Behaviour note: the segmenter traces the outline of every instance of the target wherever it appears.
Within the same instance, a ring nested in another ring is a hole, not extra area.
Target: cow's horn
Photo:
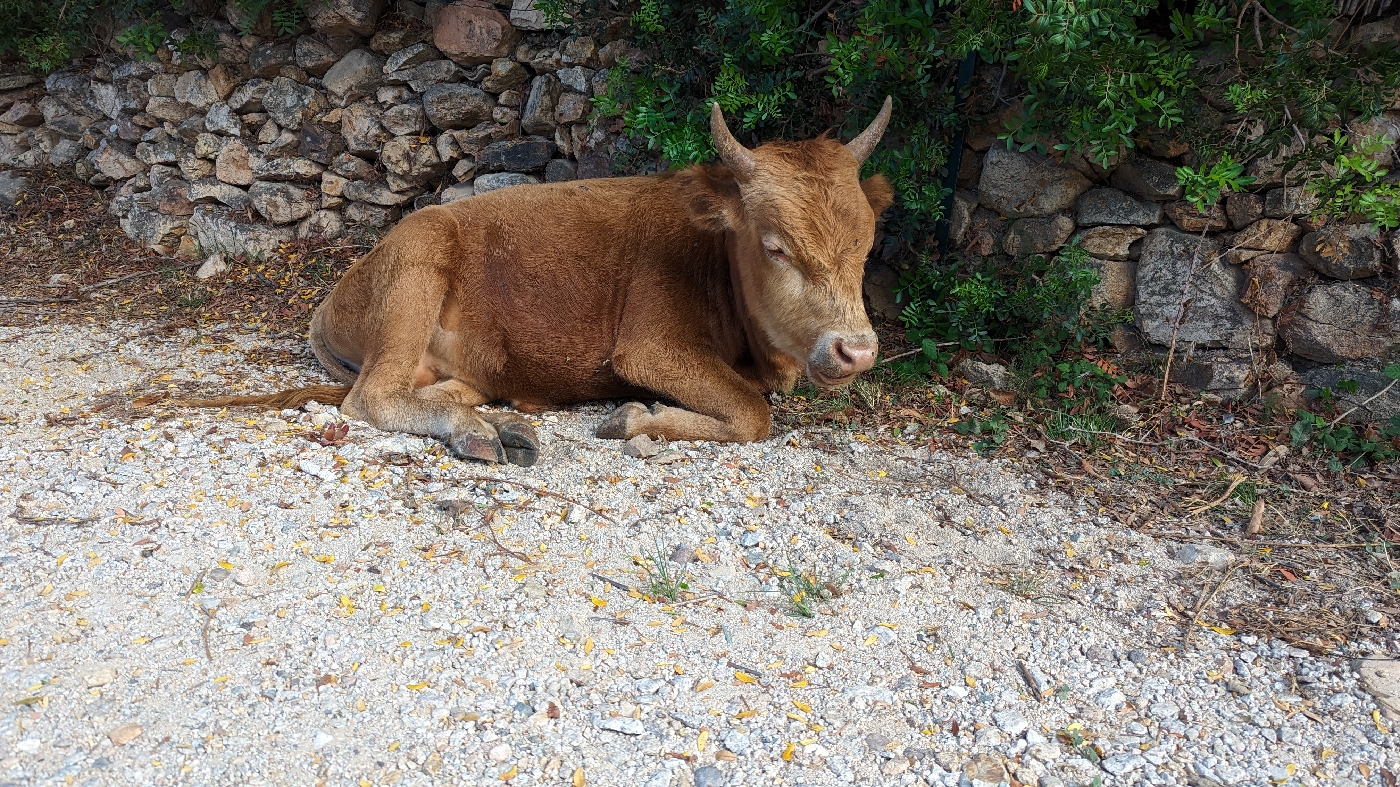
[[[846,144],[846,148],[856,160],[858,164],[863,164],[879,142],[886,128],[892,112],[892,98],[887,96],[882,108],[870,125],[858,136]]]
[[[711,124],[712,139],[721,160],[732,169],[739,180],[747,180],[752,176],[754,169],[753,153],[737,141],[727,128],[720,105],[716,101],[712,107]]]

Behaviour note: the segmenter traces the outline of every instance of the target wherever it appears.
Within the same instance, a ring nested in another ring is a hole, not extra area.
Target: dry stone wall
[[[128,235],[166,253],[266,255],[295,237],[338,237],[352,224],[385,229],[410,210],[512,185],[608,175],[616,134],[589,121],[593,97],[604,91],[607,72],[629,45],[551,31],[528,0],[418,4],[401,0],[392,22],[381,23],[384,0],[331,0],[312,5],[304,33],[275,39],[265,19],[253,26],[264,35],[237,35],[235,24],[219,23],[220,47],[215,61],[191,61],[165,50],[148,62],[102,61],[41,79],[25,75],[0,76],[0,170],[69,167],[112,194],[111,209]],[[0,202],[20,188],[17,176],[0,176]]]

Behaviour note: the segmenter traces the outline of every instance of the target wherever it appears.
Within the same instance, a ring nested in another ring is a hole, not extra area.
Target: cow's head
[[[799,143],[773,142],[749,151],[729,133],[718,103],[713,107],[711,125],[713,140],[725,167],[692,167],[677,176],[693,220],[705,228],[731,233],[731,263],[736,267],[749,317],[772,346],[805,366],[808,377],[822,387],[844,386],[874,364],[878,342],[865,311],[862,296],[864,265],[874,239],[876,218],[892,201],[891,187],[880,174],[861,182],[858,170],[880,140],[892,112],[889,98],[867,130],[845,145],[827,135]]]

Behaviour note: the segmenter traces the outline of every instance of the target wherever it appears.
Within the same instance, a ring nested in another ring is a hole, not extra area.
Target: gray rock
[[[476,195],[503,188],[521,185],[539,184],[540,180],[530,175],[504,172],[485,174],[476,177],[473,183]]]
[[[142,243],[146,247],[164,246],[172,250],[190,220],[182,216],[171,216],[163,214],[158,211],[136,203],[127,214],[120,219],[120,226],[127,236]]]
[[[398,220],[401,212],[396,208],[373,205],[361,202],[351,202],[342,212],[343,217],[346,222],[373,228],[383,228]]]
[[[253,76],[264,79],[273,79],[279,76],[283,67],[296,64],[295,48],[293,44],[289,42],[267,43],[255,47],[248,53],[248,67]]]
[[[461,68],[448,59],[428,62],[412,68],[394,72],[385,76],[384,81],[390,85],[407,85],[413,92],[422,93],[433,85],[462,82],[463,76]]]
[[[1233,228],[1241,229],[1255,222],[1264,216],[1264,198],[1257,194],[1246,192],[1229,194],[1226,200],[1226,211]]]
[[[963,360],[957,367],[959,372],[971,383],[984,389],[1003,390],[1010,390],[1015,386],[1016,380],[1014,375],[1004,366],[1000,364],[989,364],[969,358]]]
[[[1173,327],[1184,299],[1188,304],[1175,337],[1178,346],[1245,348],[1259,345],[1253,333],[1257,317],[1238,300],[1245,283],[1243,272],[1222,259],[1218,242],[1209,238],[1201,239],[1170,228],[1158,228],[1145,237],[1137,271],[1135,307],[1138,327],[1148,340],[1159,345],[1171,345],[1174,336]]]
[[[706,765],[695,770],[693,777],[695,787],[723,787],[727,782],[727,778],[723,771],[716,766],[712,765]]]
[[[556,104],[553,117],[556,124],[563,125],[570,125],[584,120],[590,111],[592,104],[591,99],[583,94],[565,90],[560,96]]]
[[[1020,218],[1012,222],[1007,233],[1002,240],[1003,248],[1007,254],[1014,256],[1023,256],[1049,253],[1061,247],[1074,232],[1075,226],[1074,220],[1064,214],[1043,218]]]
[[[418,194],[412,191],[400,192],[391,190],[387,185],[378,182],[362,181],[350,181],[344,185],[342,192],[344,197],[353,201],[383,207],[396,207],[404,205],[412,201]]]
[[[337,156],[330,165],[331,171],[344,178],[352,180],[370,180],[376,177],[376,172],[373,165],[361,158],[347,153]]]
[[[600,729],[617,732],[627,735],[636,736],[645,734],[645,728],[639,720],[629,717],[611,717],[602,720],[598,725]]]
[[[430,87],[425,91],[423,99],[424,108],[429,121],[439,129],[455,129],[470,128],[490,119],[496,102],[487,94],[474,86],[458,84],[438,84]]]
[[[204,118],[204,126],[208,131],[238,137],[242,135],[243,125],[240,117],[230,109],[225,102],[217,102],[210,107]]]
[[[381,121],[385,129],[394,136],[419,135],[427,129],[427,119],[422,105],[417,103],[409,103],[393,107],[384,113]]]
[[[521,117],[521,127],[530,134],[543,135],[552,135],[557,124],[554,119],[554,113],[561,91],[559,80],[552,74],[542,74],[533,81],[528,99]]]
[[[1323,363],[1329,363],[1378,358],[1400,344],[1400,327],[1391,322],[1382,323],[1387,310],[1378,293],[1362,285],[1348,281],[1317,286],[1309,289],[1299,301],[1279,317],[1279,333],[1292,353]],[[1400,309],[1400,304],[1391,304],[1389,310]]]
[[[368,92],[381,82],[383,77],[385,60],[366,49],[356,49],[347,54],[328,70],[322,80],[326,89],[337,96],[347,97]]]
[[[390,137],[380,121],[377,110],[367,103],[356,103],[345,107],[341,116],[341,131],[347,151],[352,154],[376,157],[382,144]]]
[[[1218,202],[1208,207],[1205,212],[1198,210],[1194,204],[1184,200],[1177,200],[1166,205],[1165,212],[1168,218],[1183,231],[1191,233],[1211,232],[1229,229],[1230,225],[1224,205]]]
[[[1362,366],[1349,365],[1340,367],[1319,367],[1300,374],[1300,380],[1311,389],[1330,388],[1335,402],[1342,411],[1358,408],[1348,419],[1353,422],[1376,422],[1385,423],[1395,416],[1400,416],[1400,383],[1384,394],[1379,393],[1390,385],[1392,380],[1380,371]],[[1347,391],[1338,384],[1344,380],[1354,381],[1357,385],[1354,393]]]
[[[496,59],[509,56],[519,38],[519,33],[503,15],[491,8],[476,7],[463,4],[452,4],[439,11],[434,28],[433,44],[447,57],[457,63],[468,65],[489,63]]]
[[[1364,226],[1331,226],[1304,236],[1298,245],[1298,252],[1314,270],[1333,279],[1350,280],[1375,276],[1383,269],[1384,259],[1383,248],[1374,240],[1375,234]]]
[[[634,437],[625,443],[622,449],[623,456],[643,459],[647,459],[660,453],[664,447],[665,443],[653,441],[648,435],[642,434]]]
[[[998,145],[987,151],[978,188],[979,201],[985,207],[1009,218],[1044,217],[1071,210],[1079,196],[1088,190],[1091,184],[1083,175],[1072,169],[1059,166],[1046,157],[1006,150]]]
[[[284,129],[297,130],[307,117],[326,106],[325,99],[316,90],[285,77],[278,77],[272,81],[262,100],[265,110],[271,119]]]
[[[126,142],[103,140],[99,147],[89,155],[88,159],[101,174],[114,181],[124,180],[146,171],[147,167],[136,157],[134,148]]]
[[[1352,671],[1360,675],[1362,688],[1375,698],[1380,709],[1391,719],[1400,719],[1400,661],[1384,658],[1366,658],[1353,660]]]
[[[215,160],[215,169],[216,177],[222,182],[238,186],[248,186],[254,182],[253,163],[247,146],[240,140],[231,140],[222,146]]]
[[[324,167],[305,158],[287,157],[283,158],[262,160],[254,163],[252,170],[254,177],[259,180],[282,182],[300,182],[319,181]]]
[[[288,224],[310,216],[315,208],[308,196],[305,188],[287,183],[280,183],[260,181],[253,183],[249,191],[252,207],[265,219],[275,225]]]
[[[1171,371],[1171,381],[1182,385],[1190,390],[1210,393],[1226,399],[1234,399],[1248,392],[1250,385],[1256,378],[1254,365],[1248,357],[1234,357],[1225,351],[1197,351],[1192,358],[1176,361]]]
[[[0,207],[10,208],[15,206],[31,184],[30,179],[12,171],[0,172]]]
[[[429,43],[417,43],[398,50],[388,57],[382,68],[382,73],[386,74],[415,67],[430,61],[441,60],[441,53]]]
[[[264,111],[263,99],[272,84],[265,79],[252,79],[236,88],[230,95],[226,103],[231,110],[238,113],[247,113],[260,112]]]
[[[1148,762],[1139,754],[1130,752],[1112,756],[1104,759],[1101,763],[1101,767],[1109,773],[1120,776],[1145,768]]]
[[[1110,177],[1110,184],[1116,188],[1129,192],[1145,199],[1157,201],[1178,200],[1183,196],[1184,189],[1176,177],[1176,169],[1174,165],[1146,158],[1140,157],[1117,165]]]
[[[521,30],[538,31],[556,29],[567,26],[567,21],[551,24],[543,11],[536,8],[535,0],[514,0],[511,4],[510,21],[513,26]]]
[[[1275,252],[1285,252],[1290,250],[1294,242],[1302,232],[1301,228],[1285,220],[1265,219],[1256,220],[1235,235],[1232,242],[1234,246],[1246,249],[1256,249]]]
[[[1018,711],[1010,709],[993,713],[993,721],[1000,730],[1013,738],[1018,737],[1030,728],[1029,721]]]
[[[345,150],[345,141],[341,133],[327,128],[319,123],[307,122],[303,126],[298,137],[297,151],[300,156],[322,165],[328,165]]]
[[[146,113],[157,120],[175,123],[183,121],[194,115],[195,111],[190,107],[173,98],[153,97],[147,104],[145,109]]]
[[[592,69],[585,68],[581,66],[573,66],[559,70],[556,74],[564,88],[582,94],[591,94],[591,82],[595,73]]]
[[[343,236],[345,232],[345,224],[339,214],[330,210],[317,210],[299,224],[297,228],[297,238],[320,238],[328,240],[332,240]]]
[[[475,192],[473,185],[469,183],[460,183],[444,189],[439,195],[439,204],[447,204],[474,196]]]
[[[553,143],[538,137],[497,142],[488,145],[477,157],[478,165],[483,172],[531,172],[543,168],[549,161],[555,147]]]
[[[437,177],[445,173],[448,167],[439,157],[434,145],[418,142],[419,138],[405,136],[392,139],[383,146],[379,160],[385,171],[415,183],[420,183],[430,178]]]
[[[188,192],[189,199],[196,204],[207,204],[218,203],[236,210],[244,210],[251,207],[251,201],[246,191],[235,186],[213,179],[191,181]]]
[[[298,38],[295,44],[295,64],[312,76],[323,77],[340,58],[339,54],[327,44],[315,36],[305,35]]]
[[[577,179],[577,171],[575,163],[566,159],[553,159],[548,162],[545,171],[545,180],[550,183],[571,181]]]

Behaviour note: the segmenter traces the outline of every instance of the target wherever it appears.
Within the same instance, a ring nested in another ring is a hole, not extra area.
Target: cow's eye
[[[764,247],[766,252],[770,258],[777,262],[791,265],[791,259],[779,244],[772,242],[765,242]]]

